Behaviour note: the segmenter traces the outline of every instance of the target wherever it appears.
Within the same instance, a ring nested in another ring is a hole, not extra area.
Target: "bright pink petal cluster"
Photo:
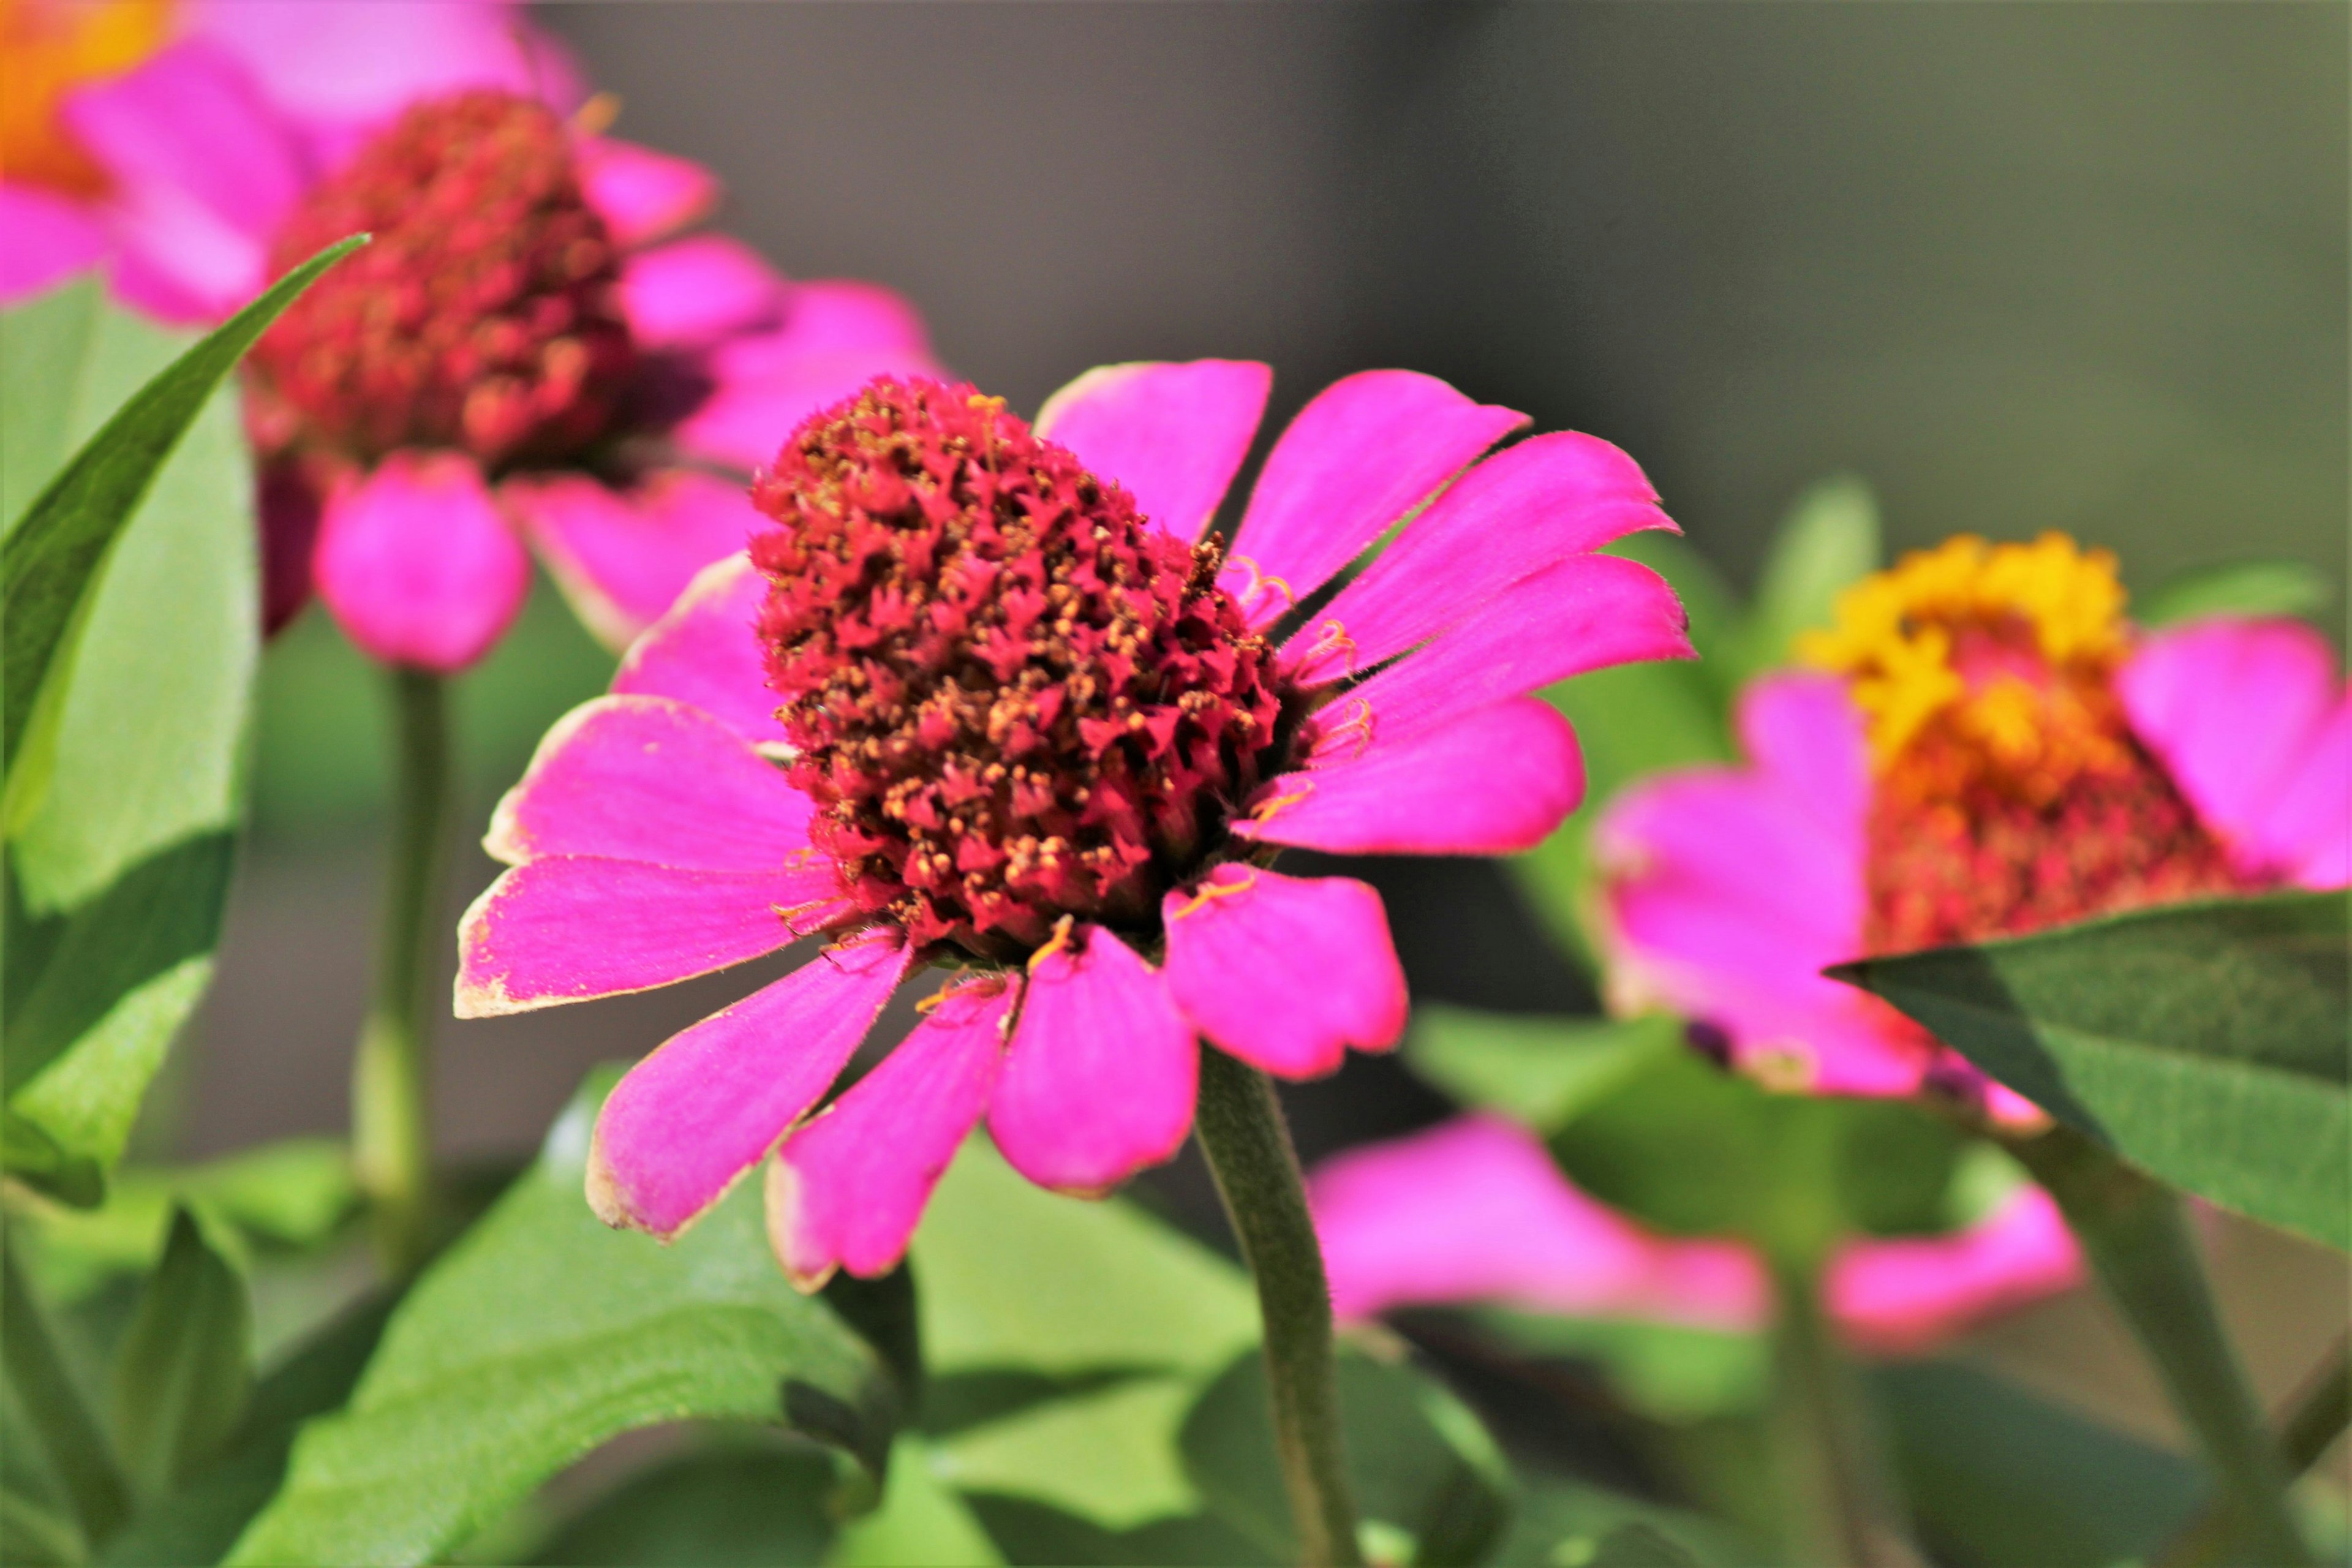
[[[1507,852],[1532,846],[1576,804],[1582,784],[1573,734],[1530,690],[1577,671],[1630,659],[1689,656],[1679,604],[1654,574],[1594,549],[1632,529],[1671,527],[1637,468],[1607,444],[1572,433],[1536,437],[1479,459],[1526,420],[1408,372],[1357,374],[1318,395],[1273,445],[1228,553],[1205,530],[1254,440],[1271,382],[1264,365],[1200,361],[1094,371],[1050,401],[1034,429],[969,387],[885,379],[802,424],[754,490],[773,526],[745,556],[713,566],[625,656],[611,693],[564,720],[496,816],[487,847],[510,865],[463,922],[457,1011],[481,1016],[666,984],[824,933],[831,944],[781,980],[664,1043],[617,1086],[598,1121],[589,1193],[608,1221],[672,1236],[765,1159],[775,1248],[798,1282],[893,1267],[940,1172],[982,1119],[1010,1163],[1047,1188],[1097,1194],[1175,1152],[1192,1125],[1200,1037],[1275,1074],[1305,1079],[1395,1042],[1407,1004],[1379,896],[1358,881],[1277,874],[1279,848],[1440,854]],[[950,970],[905,1043],[813,1116],[889,996],[926,963]],[[1334,576],[1402,521],[1402,532],[1350,582]]]
[[[1660,1005],[1723,1030],[1737,1065],[1768,1079],[1835,1093],[1985,1095],[1995,1117],[2028,1121],[2034,1110],[1874,999],[1822,976],[1822,968],[1873,951],[1873,778],[1861,712],[1843,682],[1825,675],[1788,673],[1759,679],[1740,699],[1737,724],[1748,763],[1664,774],[1626,791],[1596,824],[1612,991],[1626,1005]],[[2168,778],[2243,884],[2337,888],[2352,881],[2352,703],[2326,640],[2300,623],[2218,619],[2143,637],[2115,672],[2114,687],[2134,742]],[[2053,862],[2045,884],[2070,869]]]
[[[1535,1135],[1492,1114],[1473,1114],[1398,1140],[1349,1151],[1326,1162],[1309,1175],[1309,1196],[1339,1316],[1360,1320],[1394,1308],[1490,1303],[1553,1315],[1636,1320],[1743,1331],[1762,1328],[1771,1314],[1769,1282],[1759,1257],[1741,1242],[1664,1237],[1593,1198],[1570,1182]],[[2021,1185],[1982,1221],[1947,1237],[1847,1241],[1832,1258],[1825,1282],[1826,1308],[1855,1346],[1880,1354],[1920,1354],[1985,1317],[2081,1282],[2081,1259],[2054,1205],[2039,1188]]]

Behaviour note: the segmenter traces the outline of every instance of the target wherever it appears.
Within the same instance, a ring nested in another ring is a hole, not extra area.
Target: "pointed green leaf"
[[[12,522],[0,554],[0,658],[5,658],[0,693],[0,752],[12,774],[28,721],[108,551],[170,455],[222,381],[253,342],[317,277],[363,240],[355,237],[322,252],[293,271],[194,347],[132,398],[30,504],[21,521]],[[11,380],[26,372],[12,364]]]
[[[786,1283],[767,1246],[754,1183],[739,1189],[672,1246],[603,1226],[587,1208],[582,1186],[593,1113],[617,1073],[593,1079],[551,1131],[540,1160],[474,1228],[426,1272],[397,1311],[347,1410],[310,1424],[298,1439],[284,1489],[239,1541],[230,1561],[247,1563],[397,1563],[430,1561],[480,1531],[549,1478],[608,1438],[639,1426],[698,1416],[812,1425],[872,1459],[888,1444],[897,1394],[881,1357],[819,1300],[800,1296]]]
[[[2011,940],[1857,962],[1828,972],[1885,997],[1991,1075],[2130,1163],[2206,1200],[2342,1248],[2352,1245],[2352,1103],[2347,1098],[2347,904],[2344,893],[2293,893],[2147,910]]]
[[[2132,616],[2146,626],[2162,626],[2210,616],[2310,616],[2325,609],[2334,597],[2334,585],[2326,574],[2308,563],[2291,558],[2221,563],[2178,574],[2135,598]]]
[[[101,1542],[121,1525],[131,1507],[130,1490],[121,1466],[59,1346],[55,1327],[27,1286],[12,1238],[0,1234],[0,1354],[12,1403],[30,1424],[47,1469],[64,1493],[85,1541]]]
[[[250,1310],[244,1278],[208,1242],[191,1211],[176,1209],[162,1260],[148,1282],[117,1356],[113,1372],[113,1423],[121,1456],[136,1489],[150,1498],[166,1495],[215,1452],[240,1419],[252,1383]]]
[[[1798,498],[1782,522],[1765,558],[1749,613],[1734,641],[1735,680],[1790,663],[1798,634],[1832,624],[1838,594],[1884,563],[1877,505],[1869,489],[1861,479],[1844,475],[1817,483]]]

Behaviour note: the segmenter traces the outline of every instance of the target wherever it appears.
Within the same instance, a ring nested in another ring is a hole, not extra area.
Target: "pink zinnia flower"
[[[1742,1242],[1663,1237],[1593,1198],[1568,1181],[1537,1136],[1503,1119],[1484,1112],[1329,1158],[1308,1177],[1309,1197],[1339,1317],[1360,1320],[1394,1308],[1486,1303],[1565,1317],[1629,1319],[1740,1331],[1761,1330],[1771,1317],[1770,1284],[1760,1257]],[[1847,1341],[1882,1355],[1922,1353],[1985,1317],[2081,1282],[2081,1258],[2053,1204],[2039,1188],[2021,1184],[1981,1221],[1946,1237],[1848,1240],[1832,1256],[1824,1284],[1825,1306]]]
[[[713,234],[653,244],[716,201],[716,182],[699,166],[581,134],[533,100],[486,89],[417,103],[293,203],[271,240],[271,267],[282,269],[344,234],[372,230],[375,241],[321,279],[258,342],[248,363],[248,424],[264,463],[263,517],[272,545],[272,613],[288,614],[310,579],[348,635],[375,658],[446,674],[487,653],[520,607],[529,585],[528,536],[590,629],[617,647],[661,614],[700,567],[741,548],[757,519],[719,466],[748,470],[764,456],[764,437],[883,369],[929,367],[924,329],[913,311],[889,292],[856,282],[789,284],[740,242]]]
[[[971,388],[884,379],[799,427],[753,491],[773,526],[745,557],[714,566],[626,656],[611,694],[566,718],[497,813],[487,845],[510,865],[462,924],[457,1012],[481,1016],[662,985],[823,933],[831,945],[783,978],[666,1042],[623,1079],[602,1110],[590,1164],[590,1200],[609,1222],[672,1236],[769,1156],[770,1228],[784,1268],[801,1284],[894,1266],[940,1172],[982,1117],[1011,1164],[1049,1189],[1096,1194],[1175,1152],[1192,1122],[1200,1037],[1277,1076],[1307,1079],[1396,1040],[1407,1003],[1379,897],[1360,882],[1277,874],[1281,846],[1350,853],[1494,854],[1530,847],[1573,808],[1582,786],[1573,734],[1530,689],[1623,659],[1688,656],[1679,605],[1657,576],[1593,549],[1631,529],[1671,527],[1637,468],[1612,446],[1578,434],[1542,435],[1478,459],[1526,419],[1406,372],[1350,376],[1317,396],[1274,445],[1228,553],[1203,532],[1253,441],[1270,383],[1264,365],[1202,361],[1098,369],[1051,399],[1034,430]],[[819,1115],[809,1117],[892,994],[929,963],[950,970],[909,1038]],[[1403,531],[1326,604],[1318,590],[1403,519]]]
[[[347,4],[328,0],[7,0],[0,11],[0,56],[9,87],[0,112],[1,303],[101,264],[125,302],[169,321],[200,321],[227,314],[263,285],[268,237],[305,182],[341,160],[360,138],[418,99],[475,86],[549,94],[569,108],[578,90],[560,47],[521,20],[520,5],[502,0]]]
[[[2352,708],[2326,641],[2297,622],[2216,620],[2143,636],[2125,622],[2113,558],[2052,534],[2031,545],[1991,545],[1965,535],[1855,585],[1841,602],[1838,626],[1801,650],[1824,672],[1777,674],[1752,684],[1738,706],[1747,766],[1691,769],[1645,781],[1616,800],[1595,827],[1611,993],[1622,1007],[1660,1005],[1723,1030],[1737,1065],[1770,1083],[1836,1093],[1986,1096],[1994,1117],[2030,1123],[2039,1113],[1877,1000],[1822,976],[1824,966],[1856,957],[2003,935],[2167,900],[2281,887],[2335,888],[2352,882]]]

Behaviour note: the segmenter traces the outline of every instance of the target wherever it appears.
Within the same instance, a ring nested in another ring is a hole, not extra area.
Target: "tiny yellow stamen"
[[[1033,976],[1044,961],[1051,955],[1066,950],[1070,947],[1074,916],[1064,914],[1055,923],[1048,941],[1028,957],[1025,967],[1027,973]]]
[[[1230,881],[1203,881],[1196,889],[1192,899],[1175,911],[1171,918],[1180,920],[1189,917],[1215,900],[1246,891],[1256,884],[1259,874],[1255,868],[1245,868],[1239,879]]]
[[[1301,667],[1311,666],[1328,657],[1343,654],[1347,657],[1345,674],[1352,674],[1354,670],[1354,655],[1357,646],[1339,620],[1333,618],[1323,621],[1318,627],[1316,639],[1308,647],[1299,662]]]
[[[1253,808],[1249,817],[1253,823],[1262,826],[1282,810],[1307,798],[1313,793],[1314,785],[1312,780],[1302,780],[1300,788],[1296,791],[1272,798]]]
[[[616,122],[622,110],[622,100],[618,94],[610,90],[600,90],[587,99],[571,117],[571,127],[576,134],[588,137],[601,136]]]
[[[1374,740],[1373,710],[1370,700],[1360,697],[1353,700],[1355,706],[1349,718],[1327,730],[1318,740],[1316,750],[1318,756],[1341,737],[1354,737],[1354,747],[1349,755],[1349,761],[1360,757]]]
[[[1255,561],[1247,556],[1236,554],[1229,557],[1228,564],[1246,574],[1247,584],[1236,598],[1244,607],[1253,607],[1259,595],[1268,591],[1278,592],[1286,610],[1297,605],[1296,593],[1285,578],[1263,573]]]

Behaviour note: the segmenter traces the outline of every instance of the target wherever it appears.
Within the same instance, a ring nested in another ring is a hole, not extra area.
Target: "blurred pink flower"
[[[1679,604],[1654,574],[1593,550],[1633,528],[1672,527],[1636,466],[1600,440],[1547,434],[1479,458],[1526,419],[1409,372],[1368,372],[1324,390],[1275,443],[1237,531],[1238,556],[1201,537],[1255,436],[1271,379],[1260,364],[1202,361],[1098,369],[1051,399],[1034,430],[970,388],[883,380],[799,427],[754,492],[777,529],[711,570],[626,655],[612,692],[563,720],[497,813],[486,847],[509,866],[461,925],[458,1012],[482,1016],[663,985],[826,932],[834,944],[782,979],[672,1038],[635,1067],[603,1108],[590,1164],[590,1200],[609,1222],[672,1236],[769,1156],[770,1228],[783,1267],[802,1285],[894,1266],[940,1173],[982,1116],[1009,1163],[1046,1188],[1097,1194],[1177,1151],[1193,1119],[1199,1037],[1284,1078],[1330,1072],[1349,1048],[1388,1049],[1402,1026],[1406,995],[1378,895],[1359,881],[1276,874],[1276,847],[1418,854],[1503,853],[1536,843],[1576,804],[1582,780],[1572,733],[1531,691],[1574,670],[1689,653]],[[809,1115],[900,984],[929,962],[952,972],[908,1039],[819,1115]],[[1307,626],[1276,643],[1286,613],[1408,515],[1411,524]]]
[[[1762,1329],[1772,1310],[1763,1263],[1744,1243],[1664,1237],[1590,1196],[1567,1180],[1538,1137],[1502,1118],[1482,1113],[1328,1158],[1309,1175],[1309,1196],[1338,1315],[1358,1321],[1397,1307],[1490,1303],[1549,1315],[1645,1321],[1739,1331]],[[1850,1343],[1881,1354],[1926,1352],[1986,1316],[2079,1283],[2082,1262],[2054,1205],[2038,1187],[2020,1186],[1986,1220],[1947,1237],[1846,1242],[1832,1259],[1825,1285],[1827,1309]]]
[[[1884,610],[1932,656],[1872,667],[1850,683],[1829,674],[1783,673],[1755,681],[1737,708],[1746,765],[1687,769],[1645,780],[1615,800],[1594,827],[1610,994],[1622,1008],[1660,1005],[1723,1030],[1736,1065],[1777,1086],[1862,1095],[1981,1094],[1996,1119],[2030,1124],[2040,1113],[1875,999],[1821,975],[1825,966],[1864,955],[2013,932],[2167,900],[2288,884],[2324,889],[2352,882],[2352,708],[2325,639],[2297,622],[2218,620],[2136,637],[2116,614],[2111,560],[2067,556],[2046,541],[2006,560],[2049,618],[2073,615],[2071,654],[2044,664],[2011,647],[1990,676],[1968,666],[1969,639],[1983,624],[2015,638],[2016,626],[1895,604],[1866,582],[1864,618]],[[1984,592],[1983,574],[2005,569],[2000,552],[1973,548],[1925,559],[1956,592]],[[1889,747],[1889,717],[1905,732]]]

